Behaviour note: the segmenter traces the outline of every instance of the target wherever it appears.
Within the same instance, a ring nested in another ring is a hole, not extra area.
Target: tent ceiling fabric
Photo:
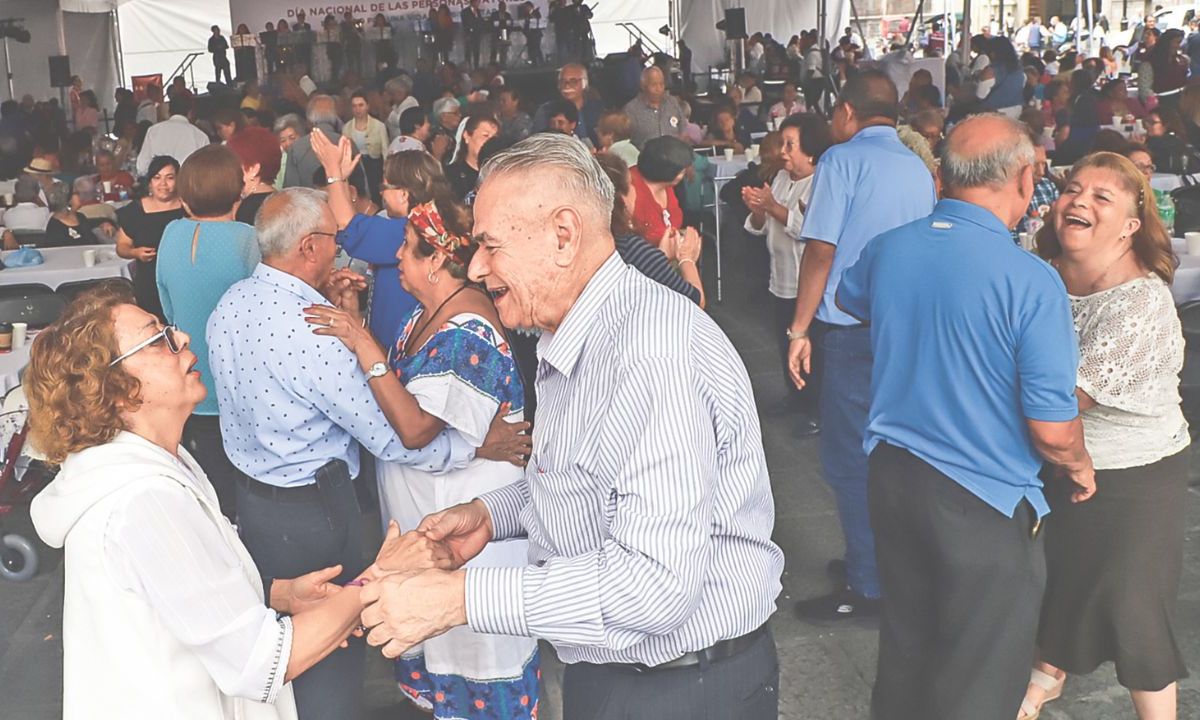
[[[112,11],[121,5],[133,1],[131,0],[59,0],[59,5],[62,10],[70,12],[85,13],[106,13]]]
[[[784,45],[790,37],[817,26],[817,0],[754,0],[747,2],[732,0],[680,0],[681,36],[693,52],[693,72],[705,72],[708,68],[725,63],[724,34],[715,29],[715,24],[724,18],[725,8],[744,7],[748,33],[768,32]],[[834,43],[850,20],[850,0],[828,0],[826,37]]]
[[[48,57],[59,54],[56,3],[45,0],[0,0],[0,10],[4,17],[22,17],[31,35],[31,43],[9,42],[15,95],[18,99],[27,92],[37,99],[59,97],[59,91],[50,87]],[[86,87],[94,88],[103,107],[111,108],[113,91],[116,85],[116,66],[111,35],[111,20],[106,14],[64,12],[63,20],[72,73],[81,76]],[[8,86],[0,79],[0,98],[8,99]],[[0,67],[4,64],[0,52]]]

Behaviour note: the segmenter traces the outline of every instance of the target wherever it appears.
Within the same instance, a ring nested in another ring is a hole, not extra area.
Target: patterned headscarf
[[[457,262],[465,267],[470,264],[470,257],[466,251],[471,242],[470,237],[455,235],[448,230],[438,210],[433,202],[428,202],[416,206],[409,211],[408,219],[418,236],[430,244],[448,254]]]

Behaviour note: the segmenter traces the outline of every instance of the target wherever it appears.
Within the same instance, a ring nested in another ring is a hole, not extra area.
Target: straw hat
[[[35,175],[51,175],[54,171],[49,161],[43,158],[34,158],[23,170],[24,173]]]

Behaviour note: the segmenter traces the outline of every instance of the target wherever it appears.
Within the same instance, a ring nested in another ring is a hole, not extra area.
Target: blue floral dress
[[[523,418],[524,386],[504,335],[481,316],[464,312],[449,319],[410,357],[404,355],[404,343],[420,323],[423,308],[419,308],[407,319],[389,359],[394,372],[426,412],[436,415],[475,446],[480,446],[501,403],[510,404],[508,420],[516,422]],[[537,717],[540,668],[536,640],[476,633],[467,627],[458,627],[411,650],[394,664],[398,686],[415,704],[429,710],[439,719],[502,720]],[[524,471],[510,464],[476,459],[465,468],[438,476],[390,463],[379,463],[377,470],[384,521],[395,518],[403,531],[415,528],[423,516],[517,481]],[[526,539],[491,542],[467,567],[524,566],[529,555]]]

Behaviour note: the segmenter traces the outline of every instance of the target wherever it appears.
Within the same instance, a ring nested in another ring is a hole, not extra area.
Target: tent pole
[[[124,88],[126,83],[122,43],[121,41],[120,26],[117,9],[115,8],[110,12],[111,18],[112,41],[114,52],[114,58],[116,66],[118,78],[118,85]]]
[[[9,49],[9,39],[7,36],[3,38],[5,69],[10,100],[15,100],[14,78],[11,67],[11,59]]]
[[[60,7],[55,10],[56,30],[59,55],[67,55],[67,47],[65,29],[64,11]]]
[[[960,48],[961,60],[964,67],[969,66],[970,58],[971,18],[971,10],[972,0],[964,0],[962,28],[960,44]]]

